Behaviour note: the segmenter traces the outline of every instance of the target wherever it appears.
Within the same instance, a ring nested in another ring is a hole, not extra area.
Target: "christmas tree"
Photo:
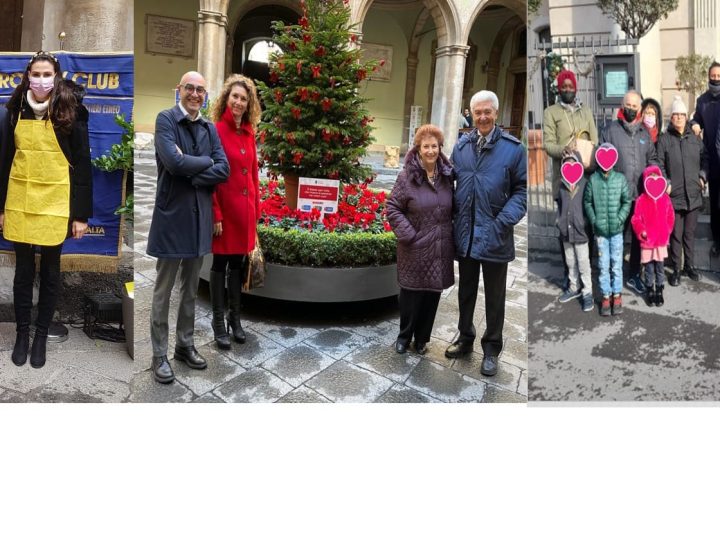
[[[347,0],[303,0],[301,4],[302,16],[296,25],[285,25],[281,20],[273,23],[274,39],[283,53],[273,53],[270,58],[270,84],[258,83],[265,110],[259,128],[259,137],[262,144],[262,158],[271,174],[285,176],[286,189],[291,178],[299,176],[336,179],[346,183],[371,182],[372,178],[371,168],[360,164],[360,160],[367,152],[367,146],[373,141],[370,124],[372,120],[364,106],[368,100],[359,96],[359,85],[380,64],[375,61],[363,62],[353,27],[349,24],[350,12]],[[294,208],[296,202],[288,190],[288,205]]]

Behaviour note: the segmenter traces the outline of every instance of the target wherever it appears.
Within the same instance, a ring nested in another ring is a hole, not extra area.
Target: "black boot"
[[[646,302],[649,307],[653,307],[655,304],[656,294],[656,290],[655,285],[652,285],[652,287],[646,285]]]
[[[232,332],[233,338],[240,343],[245,343],[246,339],[246,335],[241,325],[240,315],[241,299],[242,271],[239,269],[230,269],[228,280],[229,304],[228,324]]]
[[[30,355],[30,365],[34,368],[42,368],[46,362],[46,349],[48,330],[47,328],[42,328],[36,327],[35,334]]]
[[[24,365],[26,363],[29,350],[29,327],[23,327],[17,329],[16,341],[12,353],[12,360],[15,365],[20,366]]]
[[[656,287],[655,304],[657,307],[661,306],[664,304],[664,300],[663,293],[664,285],[659,285]]]
[[[230,337],[225,326],[225,304],[224,300],[225,292],[225,271],[211,271],[209,284],[212,307],[212,327],[215,341],[220,349],[231,349]]]

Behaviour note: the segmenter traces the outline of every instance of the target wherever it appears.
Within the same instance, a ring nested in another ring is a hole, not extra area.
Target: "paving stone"
[[[331,401],[312,389],[304,386],[300,386],[287,394],[280,399],[277,403],[331,403]],[[2,399],[1,395],[0,399]]]
[[[258,367],[245,372],[214,390],[214,393],[226,402],[237,403],[259,402],[268,403],[276,401],[283,396],[293,390],[289,384],[268,371]]]
[[[0,403],[22,403],[27,401],[27,396],[13,390],[5,389],[0,389]]]
[[[305,343],[328,355],[337,360],[342,358],[351,352],[360,347],[368,344],[368,338],[343,330],[333,328],[318,333],[305,341]]]
[[[420,360],[420,356],[409,354],[398,354],[393,347],[386,345],[375,345],[370,347],[357,350],[346,357],[347,361],[376,373],[398,383],[403,383]]]
[[[518,385],[517,392],[522,395],[527,399],[528,393],[528,371],[523,371]]]
[[[64,366],[57,362],[53,362],[49,360],[43,368],[37,369],[31,367],[28,360],[25,365],[19,367],[14,365],[11,360],[11,351],[4,351],[0,353],[0,386],[4,388],[16,391],[25,394],[35,389],[47,384],[63,370]]]
[[[77,368],[96,373],[102,376],[127,383],[129,383],[134,373],[134,365],[132,360],[124,349],[125,344],[120,344],[124,346],[121,351],[89,352],[91,351],[68,351],[51,354],[48,350],[48,361],[52,361],[60,363],[66,366]]]
[[[527,404],[527,397],[500,387],[495,386],[489,383],[486,387],[482,402],[485,403],[518,403]]]
[[[92,373],[82,369],[67,367],[41,387],[36,389],[28,395],[28,401],[39,402],[85,403],[94,402],[122,402],[128,397],[129,391],[127,384]]]
[[[225,403],[223,400],[216,396],[211,392],[209,392],[193,400],[193,403]]]
[[[440,401],[403,385],[396,384],[392,387],[384,394],[377,399],[376,399],[375,403],[438,403]]]
[[[263,363],[262,367],[276,375],[294,387],[297,387],[307,380],[311,378],[335,362],[334,359],[307,345],[301,344],[284,351]]]
[[[130,394],[128,400],[132,402],[143,403],[190,402],[194,397],[193,393],[186,387],[177,381],[169,384],[162,384],[155,381],[150,371],[146,371],[134,375],[130,383]]]
[[[395,342],[399,330],[398,326],[387,321],[382,320],[378,320],[376,324],[365,324],[359,325],[338,327],[338,329],[360,335],[380,344],[391,344]]]
[[[502,353],[500,357],[502,361],[516,366],[522,369],[527,369],[528,365],[528,346],[527,342],[523,342],[513,339],[507,338],[505,341]]]
[[[498,365],[498,371],[495,376],[489,377],[482,375],[480,371],[483,357],[482,354],[475,353],[467,360],[456,360],[451,368],[458,372],[476,379],[502,387],[515,393],[522,371],[516,366],[503,362],[501,356]]]
[[[486,383],[461,374],[451,369],[427,360],[422,360],[412,372],[405,385],[445,402],[480,402],[483,396]]]
[[[254,331],[266,337],[271,339],[286,348],[294,346],[321,331],[321,329],[315,328],[304,327],[296,325],[292,326],[288,325],[277,325],[260,322],[254,322],[251,326]]]
[[[177,380],[190,389],[194,394],[199,396],[208,393],[225,382],[234,378],[246,370],[242,367],[228,358],[212,345],[204,345],[196,349],[206,359],[208,366],[205,370],[197,370],[190,368],[183,361],[170,360]]]
[[[247,338],[246,342],[242,344],[232,341],[232,347],[230,351],[225,351],[224,354],[230,359],[247,369],[251,369],[256,367],[285,350],[285,348],[268,338],[259,334],[248,328],[245,330]]]
[[[334,402],[370,402],[375,400],[393,385],[392,381],[344,361],[338,361],[305,383],[305,385],[319,392]]]

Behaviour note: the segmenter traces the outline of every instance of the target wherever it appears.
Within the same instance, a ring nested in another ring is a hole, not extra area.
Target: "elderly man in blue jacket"
[[[152,370],[155,380],[163,384],[174,381],[174,373],[167,359],[168,337],[168,317],[170,298],[178,270],[180,274],[180,300],[178,310],[174,359],[185,363],[192,369],[204,369],[208,365],[194,346],[195,302],[203,256],[210,252],[213,227],[212,194],[215,185],[226,181],[229,174],[229,165],[214,125],[201,117],[200,110],[205,100],[206,82],[201,73],[189,72],[182,77],[178,87],[180,103],[171,109],[161,111],[156,119],[155,141],[158,176],[155,206],[149,233],[147,253],[157,258],[157,272],[153,295],[151,319],[151,339],[153,350]]]
[[[503,330],[505,306],[507,266],[515,257],[513,229],[526,213],[527,177],[526,151],[518,139],[504,132],[496,124],[499,106],[498,97],[491,91],[480,91],[472,97],[470,107],[476,129],[462,137],[456,144],[451,157],[457,177],[454,199],[454,236],[459,265],[459,335],[445,352],[447,358],[457,358],[471,353],[476,335],[473,319],[481,269],[484,283],[486,328],[481,340],[483,355],[481,373],[489,377],[497,373],[499,356],[503,346]]]

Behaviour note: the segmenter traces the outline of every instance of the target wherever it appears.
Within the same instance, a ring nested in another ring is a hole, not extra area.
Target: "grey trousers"
[[[176,346],[187,347],[194,346],[193,337],[195,317],[195,303],[199,281],[199,276],[203,257],[184,259],[158,259],[156,266],[157,272],[153,295],[153,299],[151,315],[151,339],[154,357],[167,355],[169,326],[168,322],[170,299],[175,282],[178,270],[180,270],[180,300],[176,328]]]
[[[582,290],[583,294],[592,294],[592,284],[588,243],[578,243],[572,244],[568,242],[563,242],[564,253],[568,268],[569,290],[573,291]]]

